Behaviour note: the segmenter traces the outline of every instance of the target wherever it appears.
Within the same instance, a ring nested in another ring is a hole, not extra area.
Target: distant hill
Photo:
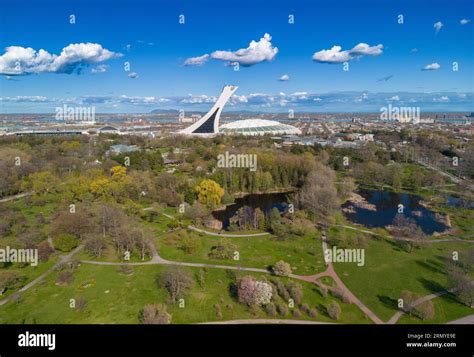
[[[151,111],[150,114],[177,114],[179,111],[176,109],[155,109]]]

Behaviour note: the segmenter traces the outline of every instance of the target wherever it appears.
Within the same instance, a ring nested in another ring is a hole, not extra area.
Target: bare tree
[[[164,288],[169,292],[171,299],[174,304],[178,298],[182,298],[194,285],[194,280],[187,271],[180,267],[175,266],[171,266],[161,273],[157,280],[158,286]]]

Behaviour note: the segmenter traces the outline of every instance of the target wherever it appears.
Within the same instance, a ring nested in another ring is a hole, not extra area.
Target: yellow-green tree
[[[56,190],[60,182],[60,181],[54,174],[49,171],[41,171],[32,174],[28,176],[28,182],[32,190],[37,194],[45,194]]]
[[[122,180],[123,182],[126,177],[126,168],[122,166],[115,166],[110,169],[110,170],[113,180],[121,182]]]
[[[200,203],[208,205],[208,206],[213,205],[218,205],[221,201],[221,199],[224,194],[224,189],[216,182],[210,179],[205,179],[198,184],[195,189],[198,195],[198,199]]]
[[[95,196],[106,197],[110,196],[111,192],[110,188],[111,182],[108,178],[104,177],[100,178],[98,178],[92,181],[89,187],[90,190]]]

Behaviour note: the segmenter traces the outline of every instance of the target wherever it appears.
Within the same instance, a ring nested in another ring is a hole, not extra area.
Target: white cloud
[[[413,48],[413,50],[412,48],[410,52],[413,53],[417,53],[418,51],[418,49],[417,48]]]
[[[289,81],[290,79],[289,75],[286,74],[282,75],[279,79],[279,81]]]
[[[342,47],[340,46],[334,46],[328,50],[322,50],[313,54],[312,59],[317,62],[326,63],[342,63],[351,60],[352,58],[349,53],[349,51],[341,51]]]
[[[128,77],[134,79],[139,78],[139,76],[136,72],[132,72],[128,74]]]
[[[436,22],[433,26],[435,28],[435,32],[437,35],[443,26],[444,26],[442,22],[440,21]]]
[[[48,98],[44,96],[17,96],[13,97],[0,97],[0,101],[3,102],[32,102],[36,103],[41,102],[49,102]]]
[[[193,57],[186,59],[183,65],[186,66],[202,66],[209,58],[209,54],[204,54],[204,55],[196,57]]]
[[[251,66],[265,61],[269,61],[273,60],[278,52],[278,48],[273,46],[271,42],[272,38],[270,34],[266,33],[258,42],[252,40],[247,48],[240,49],[236,51],[221,51],[223,50],[214,51],[211,55],[212,58],[230,62],[236,62],[243,66]]]
[[[399,101],[400,99],[401,98],[397,95],[393,96],[388,100],[395,101]]]
[[[200,95],[191,95],[191,94],[181,100],[181,103],[186,104],[197,104],[210,103],[214,103],[217,99],[218,98],[214,96]]]
[[[355,57],[370,56],[377,56],[382,54],[383,45],[381,44],[375,46],[371,46],[365,43],[359,43],[350,50],[342,50],[342,47],[337,45],[328,50],[322,50],[313,54],[312,59],[317,62],[326,63],[341,63],[346,62],[351,60]]]
[[[461,19],[460,22],[461,25],[465,25],[469,23],[471,20],[469,19]]]
[[[449,102],[449,100],[450,100],[448,96],[440,96],[442,97],[434,98],[433,97],[433,101],[436,102]]]
[[[371,46],[365,43],[360,43],[354,47],[349,51],[350,55],[357,56],[367,55],[370,56],[377,56],[381,54],[382,54],[383,45],[381,44],[375,46]]]
[[[118,99],[120,103],[140,104],[155,104],[159,102],[156,98],[152,96],[144,97],[130,97],[125,95],[121,95]]]
[[[109,66],[104,64],[102,64],[92,68],[91,71],[92,74],[104,73],[105,72],[108,70]]]
[[[441,66],[437,63],[436,62],[434,63],[429,64],[424,67],[423,68],[422,70],[428,71],[432,70],[436,70],[440,69]]]
[[[5,49],[5,53],[0,56],[0,74],[7,75],[24,75],[36,73],[63,73],[70,74],[77,70],[79,74],[82,67],[88,65],[103,62],[113,58],[122,56],[121,54],[110,51],[95,43],[78,43],[71,44],[62,49],[60,55],[51,54],[43,49],[37,51],[30,47],[26,48],[19,46],[10,46]]]

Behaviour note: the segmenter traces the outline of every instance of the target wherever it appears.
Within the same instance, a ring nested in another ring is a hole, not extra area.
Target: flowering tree
[[[272,286],[269,284],[263,281],[256,281],[255,284],[255,291],[254,293],[255,297],[255,301],[257,305],[264,305],[269,304],[272,298]]]
[[[272,286],[266,282],[262,281],[256,281],[254,277],[250,276],[245,276],[239,280],[238,285],[238,296],[239,302],[244,303],[248,305],[265,305],[271,302],[272,296]]]
[[[290,264],[289,264],[284,261],[280,260],[274,265],[273,270],[276,275],[283,276],[289,276],[292,272],[292,270]]]

